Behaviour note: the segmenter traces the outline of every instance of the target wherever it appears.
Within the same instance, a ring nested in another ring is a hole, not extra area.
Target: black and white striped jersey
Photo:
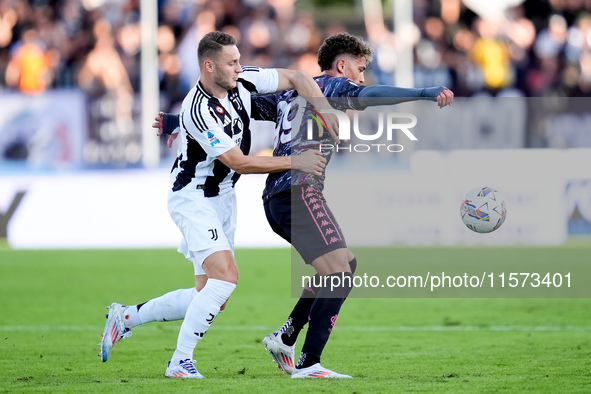
[[[171,176],[173,192],[188,187],[203,189],[205,196],[209,197],[224,193],[231,189],[239,177],[238,173],[224,165],[217,157],[238,145],[246,156],[250,148],[250,139],[251,93],[271,93],[277,91],[279,80],[277,69],[264,69],[256,67],[243,67],[243,72],[239,75],[236,88],[229,90],[225,99],[219,99],[209,94],[199,81],[187,95],[182,104],[180,115],[180,136],[182,145],[172,170]]]

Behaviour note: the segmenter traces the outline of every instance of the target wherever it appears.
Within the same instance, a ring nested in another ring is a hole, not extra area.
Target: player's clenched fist
[[[448,89],[444,89],[437,97],[437,102],[439,107],[442,108],[453,103],[454,95],[452,91]]]

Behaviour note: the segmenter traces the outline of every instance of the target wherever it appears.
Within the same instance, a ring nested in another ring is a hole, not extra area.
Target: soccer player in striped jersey
[[[239,62],[240,57],[235,38],[222,32],[214,32],[206,35],[199,43],[198,58],[201,74],[200,79],[183,101],[180,117],[180,135],[182,146],[172,171],[168,202],[169,213],[183,235],[179,251],[194,264],[196,291],[189,304],[183,307],[185,313],[175,349],[164,376],[174,378],[204,378],[194,367],[193,355],[194,349],[232,293],[238,282],[238,273],[233,252],[236,223],[236,200],[234,185],[241,174],[286,171],[292,168],[320,175],[326,161],[317,151],[305,155],[278,157],[261,157],[249,156],[250,140],[251,93],[270,93],[295,88],[317,98],[317,105],[330,107],[318,86],[309,75],[298,71],[249,67],[242,68]],[[114,344],[127,334],[125,320],[140,320],[137,306],[135,313],[126,311],[120,304],[114,303],[110,307],[100,347],[102,360],[106,361]]]
[[[355,257],[347,247],[339,226],[323,197],[324,174],[310,176],[294,169],[269,175],[263,197],[267,218],[274,231],[292,244],[307,263],[316,269],[318,277],[334,275],[341,277],[353,275],[357,264]],[[350,376],[334,372],[321,366],[320,357],[334,326],[341,306],[351,289],[347,284],[335,289],[314,285],[320,280],[314,280],[305,289],[284,325],[277,331],[266,336],[263,343],[283,372],[291,374],[293,378],[350,378]],[[326,97],[333,98],[332,105],[341,110],[362,110],[369,106],[380,105],[391,105],[414,100],[434,100],[441,108],[453,103],[453,92],[442,86],[420,89],[409,89],[380,85],[364,87],[364,73],[372,55],[372,49],[360,38],[343,32],[326,38],[318,54],[318,61],[324,75],[314,78]],[[305,112],[306,104],[294,89],[275,94],[253,97],[254,119],[274,121],[276,125],[274,156],[283,156],[310,150],[318,151],[320,144],[327,145],[333,143],[329,137],[307,140],[306,117],[301,121],[302,128],[293,131],[290,119],[297,118],[297,110]],[[154,126],[159,129],[159,134],[169,133],[178,126],[177,116],[159,113]],[[299,362],[295,365],[294,353],[295,343],[299,333],[308,322],[309,325]],[[324,150],[325,155],[329,160],[333,150]],[[169,145],[176,136],[170,135]]]

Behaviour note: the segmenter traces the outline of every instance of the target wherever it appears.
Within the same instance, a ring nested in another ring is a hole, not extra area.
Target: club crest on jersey
[[[242,109],[242,103],[238,95],[237,94],[233,94],[230,96],[230,100],[235,107],[237,111],[241,111]]]
[[[219,143],[220,143],[219,139],[210,131],[207,132],[207,137],[209,141],[211,146],[213,147]]]

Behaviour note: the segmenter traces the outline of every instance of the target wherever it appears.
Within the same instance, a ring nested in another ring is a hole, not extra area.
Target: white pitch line
[[[335,330],[346,332],[454,332],[591,332],[591,326],[575,326],[571,325],[559,326],[527,326],[509,325],[505,326],[499,325],[492,326],[435,325],[431,326],[341,326],[335,327]],[[102,331],[103,326],[81,325],[9,325],[5,326],[0,326],[0,332],[30,332],[34,331],[51,332],[86,331]],[[268,326],[246,325],[239,326],[223,325],[217,325],[213,330],[230,331],[260,331],[267,332],[275,330],[276,326]],[[156,325],[148,325],[141,328],[143,330],[154,330],[163,328]]]
[[[497,326],[474,326],[452,325],[437,325],[433,326],[371,326],[367,327],[357,326],[335,327],[335,329],[341,329],[345,331],[398,332],[455,332],[453,331],[467,332],[471,331],[478,332],[523,332],[521,331],[558,332],[587,331],[591,331],[591,326],[574,326],[570,325],[564,326]]]

